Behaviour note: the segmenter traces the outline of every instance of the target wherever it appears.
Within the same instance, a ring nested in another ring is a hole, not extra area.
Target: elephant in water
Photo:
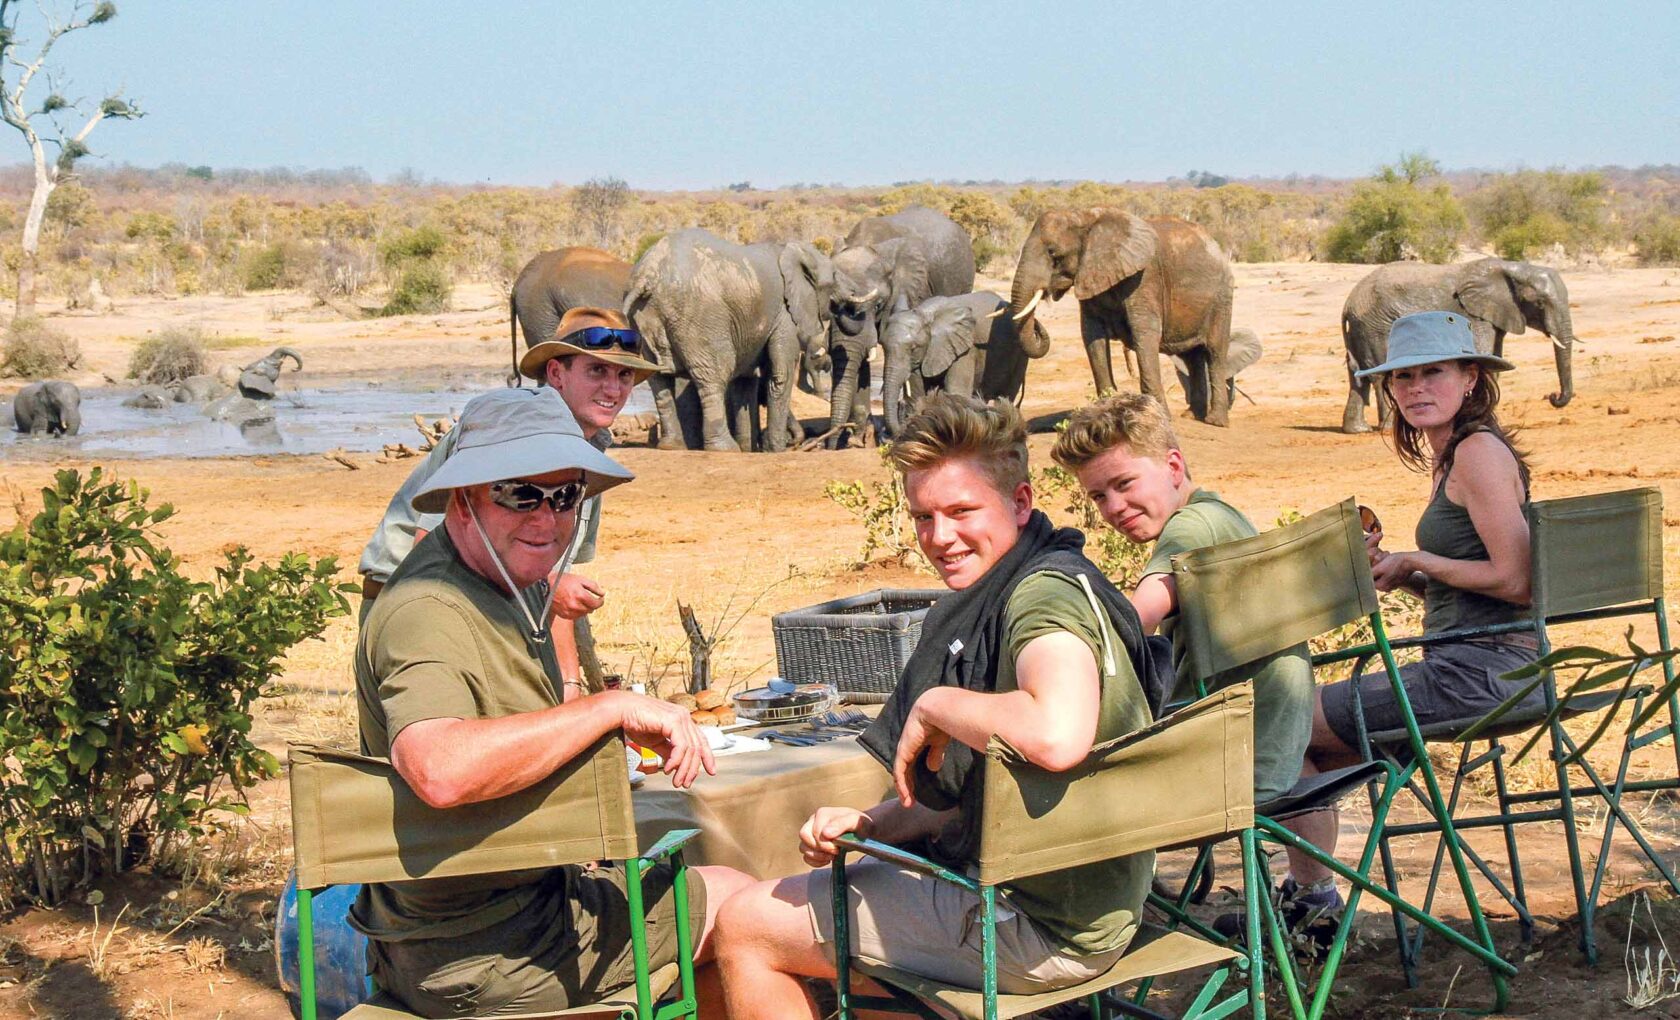
[[[561,317],[571,308],[588,306],[618,310],[624,306],[632,265],[606,251],[591,247],[573,246],[542,252],[531,259],[522,270],[510,290],[510,353],[514,367],[510,377],[510,386],[519,384],[517,334],[523,332],[527,348],[553,338]]]
[[[1389,427],[1394,410],[1381,384],[1372,379],[1358,380],[1354,373],[1385,361],[1389,328],[1398,317],[1420,311],[1458,312],[1469,318],[1477,350],[1503,356],[1503,339],[1507,333],[1520,334],[1532,326],[1552,339],[1559,390],[1547,398],[1554,408],[1566,406],[1573,397],[1572,357],[1575,341],[1567,289],[1559,273],[1550,267],[1489,257],[1448,266],[1395,261],[1378,268],[1357,283],[1345,302],[1341,321],[1350,389],[1341,430],[1349,434],[1370,431],[1364,415],[1375,383],[1380,427]]]
[[[661,448],[685,447],[677,401],[678,382],[686,377],[698,396],[704,445],[709,450],[751,449],[752,437],[744,408],[755,418],[761,375],[766,389],[767,421],[762,432],[763,445],[774,452],[787,448],[792,434],[789,423],[791,391],[802,350],[813,359],[821,356],[824,337],[824,311],[833,283],[831,262],[812,245],[802,242],[738,245],[696,228],[670,234],[653,245],[633,269],[624,309],[645,343],[645,356],[662,367],[649,381],[659,415]]]
[[[971,292],[976,271],[971,240],[963,228],[943,214],[925,207],[913,206],[889,216],[863,219],[849,232],[834,256],[834,291],[830,306],[829,350],[834,383],[830,394],[830,447],[846,446],[844,424],[861,431],[870,415],[870,372],[868,360],[888,316],[915,308],[930,296],[960,296]]]
[[[64,380],[48,380],[29,384],[19,391],[13,400],[12,411],[17,432],[36,435],[77,435],[82,424],[80,390],[75,384]]]
[[[1041,299],[1058,300],[1071,288],[1079,301],[1082,336],[1099,397],[1115,391],[1110,344],[1116,338],[1136,355],[1141,392],[1165,400],[1159,355],[1179,356],[1188,364],[1195,379],[1194,393],[1206,387],[1210,396],[1201,419],[1217,427],[1228,425],[1230,402],[1228,387],[1212,383],[1232,378],[1228,364],[1234,278],[1227,258],[1203,227],[1171,217],[1144,219],[1118,208],[1099,206],[1083,209],[1054,209],[1040,215],[1025,241],[1012,285],[1011,315],[1026,327]],[[1028,343],[1027,354],[1035,358],[1048,353],[1046,344]]]
[[[907,383],[911,400],[938,390],[1018,401],[1022,393],[1028,360],[1014,322],[1006,317],[1007,301],[990,291],[979,291],[954,297],[932,297],[910,310],[889,316],[883,334],[884,361],[882,398],[887,435],[896,435],[903,420],[902,408]]]
[[[237,388],[241,396],[254,399],[270,399],[275,395],[277,379],[287,358],[295,362],[297,372],[302,370],[303,364],[300,355],[291,348],[282,346],[274,349],[270,354],[246,366],[240,373]]]
[[[170,390],[171,399],[176,403],[207,402],[226,395],[233,389],[214,374],[200,374],[187,377],[174,385]]]

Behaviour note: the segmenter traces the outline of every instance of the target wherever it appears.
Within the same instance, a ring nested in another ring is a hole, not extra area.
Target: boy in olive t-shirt
[[[1185,635],[1178,630],[1176,589],[1169,564],[1173,555],[1258,534],[1247,518],[1212,492],[1195,487],[1164,407],[1154,398],[1134,393],[1117,394],[1075,412],[1051,452],[1054,460],[1075,473],[1108,524],[1132,542],[1157,544],[1131,598],[1146,633],[1157,629],[1172,641],[1181,698],[1194,694],[1188,672]],[[1255,692],[1255,798],[1258,805],[1285,793],[1297,782],[1312,726],[1313,684],[1308,649],[1302,645],[1212,679],[1209,690],[1252,679]]]

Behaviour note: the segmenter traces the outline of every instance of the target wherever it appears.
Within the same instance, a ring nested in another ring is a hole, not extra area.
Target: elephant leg
[[[771,452],[782,452],[788,448],[788,442],[799,429],[791,414],[791,398],[800,356],[798,336],[790,318],[778,323],[767,348],[764,384],[766,396],[765,448]]]
[[[648,380],[658,416],[660,433],[657,446],[661,449],[686,449],[687,445],[678,410],[675,389],[676,381],[674,376],[664,373],[655,373]]]
[[[1369,401],[1371,383],[1367,380],[1360,380],[1354,375],[1356,369],[1351,360],[1347,366],[1348,384],[1348,396],[1341,431],[1348,434],[1358,434],[1368,432],[1370,428],[1365,419],[1365,409]]]
[[[1503,341],[1506,335],[1504,330],[1495,327],[1493,331],[1493,336],[1492,353],[1496,356],[1503,357]]]
[[[740,449],[749,451],[755,449],[755,434],[757,430],[757,382],[753,374],[733,379],[729,382],[726,393],[726,408],[734,441]]]
[[[1234,382],[1229,365],[1229,356],[1231,325],[1231,302],[1228,296],[1219,301],[1211,313],[1206,334],[1203,338],[1204,345],[1201,349],[1205,384],[1209,397],[1209,404],[1204,422],[1217,427],[1228,427]]]
[[[1086,302],[1081,302],[1080,311],[1082,340],[1086,351],[1098,397],[1102,397],[1114,392],[1116,388],[1113,375],[1110,349],[1111,333],[1108,327]]]
[[[1375,391],[1376,401],[1379,413],[1378,428],[1386,432],[1392,427],[1395,410],[1395,406],[1390,395],[1381,383],[1373,382],[1372,385]]]
[[[1156,398],[1165,404],[1166,396],[1160,361],[1160,347],[1162,336],[1162,325],[1158,314],[1147,310],[1135,313],[1128,310],[1128,323],[1131,343],[1137,353],[1139,386],[1142,393]]]
[[[706,450],[738,452],[740,448],[729,429],[728,400],[729,382],[695,379],[693,385],[699,400],[703,446]]]
[[[1209,385],[1212,374],[1209,370],[1206,350],[1194,349],[1178,355],[1184,362],[1186,371],[1181,374],[1181,381],[1187,403],[1192,414],[1198,420],[1206,420],[1209,414],[1211,399]]]

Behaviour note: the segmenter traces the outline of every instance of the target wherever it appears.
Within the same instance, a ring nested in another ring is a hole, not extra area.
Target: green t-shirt
[[[392,741],[411,723],[440,718],[495,718],[558,706],[560,675],[551,640],[533,641],[525,617],[505,594],[462,563],[444,526],[431,531],[404,559],[377,600],[361,630],[354,664],[362,752],[388,758]],[[514,915],[537,895],[542,880],[559,881],[552,868],[458,878],[366,885],[351,914],[354,927],[373,938],[388,940],[453,937],[477,931]],[[536,619],[543,621],[544,593],[539,585],[520,594]]]
[[[1045,570],[1019,582],[1006,605],[1004,653],[998,665],[996,691],[1016,691],[1015,659],[1032,639],[1062,630],[1078,637],[1092,650],[1101,680],[1101,702],[1095,742],[1110,740],[1150,725],[1151,715],[1125,647],[1104,614],[1100,616],[1076,578]],[[1154,872],[1154,853],[1144,852],[1017,880],[1003,889],[1010,902],[1059,943],[1085,954],[1103,953],[1125,946],[1135,933]],[[1105,643],[1115,667],[1113,674],[1103,674]]]
[[[1257,804],[1284,794],[1295,784],[1311,733],[1313,686],[1309,648],[1304,643],[1210,679],[1208,692],[1252,678],[1255,690],[1255,783]],[[1259,533],[1247,517],[1209,490],[1195,489],[1188,503],[1168,518],[1143,575],[1171,574],[1171,557],[1200,548],[1252,537]],[[1159,631],[1172,640],[1174,665],[1178,678],[1177,698],[1193,698],[1195,690],[1187,653],[1187,636],[1179,630],[1176,610],[1161,621]],[[1274,593],[1255,593],[1256,597],[1271,597]]]

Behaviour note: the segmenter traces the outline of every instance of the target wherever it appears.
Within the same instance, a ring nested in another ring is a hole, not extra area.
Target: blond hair
[[[1076,470],[1114,447],[1124,444],[1132,455],[1160,460],[1180,447],[1166,408],[1158,399],[1144,394],[1127,392],[1115,394],[1074,411],[1051,451],[1052,458],[1065,469]]]
[[[1028,481],[1027,430],[1014,404],[999,399],[988,404],[975,397],[940,391],[921,400],[891,444],[889,458],[899,474],[932,468],[952,459],[972,459],[979,465],[999,492],[1010,497],[1019,485]]]

